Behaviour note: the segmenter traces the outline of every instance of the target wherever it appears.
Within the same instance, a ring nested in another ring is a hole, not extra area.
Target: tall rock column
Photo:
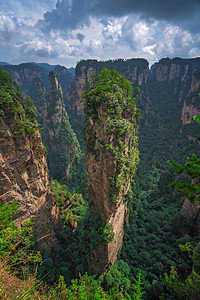
[[[124,224],[127,217],[127,204],[124,198],[129,188],[136,166],[138,159],[136,121],[138,113],[133,95],[133,90],[129,82],[116,71],[111,71],[104,69],[99,76],[98,74],[91,75],[90,86],[83,94],[85,101],[85,111],[87,120],[87,124],[85,130],[85,150],[87,170],[90,184],[89,189],[89,199],[92,204],[92,210],[101,215],[102,221],[108,223],[107,228],[114,232],[114,238],[109,242],[102,242],[95,247],[91,252],[88,260],[90,268],[99,273],[103,271],[106,267],[114,262],[122,245],[124,230]]]
[[[47,148],[47,161],[51,177],[60,180],[66,180],[69,178],[69,174],[74,172],[78,165],[81,155],[80,147],[76,135],[71,127],[67,113],[65,109],[63,98],[63,94],[61,85],[54,71],[50,71],[49,75],[50,93],[47,93],[43,87],[41,82],[38,77],[35,81],[35,97],[34,101],[40,114],[39,118],[38,118],[44,129],[42,132],[42,136],[44,143]]]
[[[10,79],[7,73],[0,70],[0,161],[0,202],[4,204],[13,202],[15,199],[19,207],[14,217],[17,223],[22,223],[30,218],[33,220],[33,232],[38,240],[41,247],[50,250],[51,246],[56,242],[55,231],[61,228],[61,222],[58,208],[56,204],[56,199],[50,188],[44,149],[41,137],[35,117],[35,109],[32,104],[30,98],[26,99],[20,91],[19,87],[14,84]]]

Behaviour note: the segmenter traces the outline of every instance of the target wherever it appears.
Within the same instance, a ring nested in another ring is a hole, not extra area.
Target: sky
[[[145,58],[149,61],[150,65],[164,57],[175,57],[190,58],[200,56],[200,0],[78,0],[0,0],[0,61],[16,64],[24,62],[43,62],[51,64],[59,64],[68,67],[75,67],[76,63],[82,59],[93,59],[102,60],[122,58]]]

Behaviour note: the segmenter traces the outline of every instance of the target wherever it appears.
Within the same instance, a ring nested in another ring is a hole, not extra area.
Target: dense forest
[[[44,249],[39,252],[40,242],[33,242],[35,238],[31,231],[32,223],[25,224],[20,228],[13,221],[16,217],[19,207],[15,201],[11,204],[1,203],[0,212],[1,266],[0,273],[2,277],[17,276],[11,281],[21,286],[21,280],[26,288],[13,291],[8,295],[5,280],[0,283],[0,297],[13,299],[199,299],[200,290],[199,255],[199,185],[200,166],[199,155],[199,135],[200,59],[183,60],[177,59],[163,59],[148,71],[148,61],[138,59],[101,62],[91,60],[78,62],[76,69],[76,82],[71,82],[65,87],[65,77],[59,80],[56,71],[51,71],[49,76],[50,88],[44,88],[42,78],[37,76],[30,84],[32,97],[37,111],[29,97],[24,96],[19,88],[3,70],[0,74],[0,109],[1,121],[10,127],[9,118],[18,119],[17,128],[13,132],[15,139],[21,139],[21,135],[34,141],[35,130],[40,129],[45,146],[51,186],[61,216],[62,229],[55,230],[56,242],[51,249]],[[90,201],[91,189],[87,175],[84,152],[90,151],[98,162],[103,155],[111,153],[116,160],[116,172],[111,183],[111,198],[116,212],[117,208],[116,195],[122,193],[128,216],[125,221],[123,244],[114,263],[108,263],[103,272],[92,271],[90,256],[100,244],[108,245],[113,241],[115,233],[110,223],[102,220],[102,214],[93,208]],[[105,83],[98,85],[99,72],[104,68],[116,70],[130,81],[133,87],[113,71],[111,73],[115,80],[109,77],[104,69]],[[82,98],[88,99],[84,115],[78,102],[83,89]],[[131,184],[126,193],[122,192],[126,184],[125,177],[131,175]],[[89,122],[101,129],[94,134],[88,126]],[[111,143],[102,138],[111,130]],[[78,91],[79,77],[85,82]],[[126,146],[128,132],[132,132],[132,137]],[[102,127],[106,124],[107,131],[102,135]],[[92,81],[89,75],[97,72]],[[136,172],[133,160],[138,162]],[[183,212],[183,208],[189,211],[188,216]],[[128,156],[125,148],[131,147]],[[139,149],[132,151],[137,144]],[[137,99],[137,110],[134,104]],[[187,204],[185,198],[190,199]]]

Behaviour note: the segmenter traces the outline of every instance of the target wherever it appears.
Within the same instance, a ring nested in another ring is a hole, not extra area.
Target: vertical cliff
[[[15,65],[3,65],[2,67],[11,77],[22,89],[23,93],[33,99],[34,95],[34,92],[35,78],[39,78],[41,81],[44,87],[48,92],[49,90],[49,83],[48,76],[50,71],[55,70],[59,79],[61,83],[61,85],[65,95],[69,83],[73,81],[73,77],[69,70],[63,66],[57,65],[58,66],[41,63],[21,63],[23,64]]]
[[[194,120],[194,116],[199,115],[200,115],[200,65],[193,73],[191,83],[187,94],[184,100],[181,117],[182,124],[182,128],[181,129],[183,133],[187,135],[188,139],[191,140],[196,141],[199,136],[199,126]]]
[[[45,77],[40,67],[34,64],[28,63],[22,63],[24,64],[16,65],[7,65],[2,67],[11,77],[13,81],[15,81],[22,89],[24,94],[32,98],[33,97],[34,89],[34,79],[37,77],[44,80],[45,82]]]
[[[19,208],[14,216],[19,224],[30,217],[34,221],[33,231],[38,239],[45,237],[39,241],[41,247],[50,249],[51,245],[56,242],[55,235],[55,230],[60,227],[60,219],[55,197],[52,193],[49,184],[45,153],[35,116],[35,110],[30,100],[25,98],[20,91],[18,86],[14,84],[6,73],[0,70],[0,179],[0,201],[3,203],[11,202],[16,198]]]
[[[144,59],[126,59],[128,60],[120,59],[116,60],[101,61],[93,60],[83,60],[78,63],[75,70],[75,81],[70,84],[66,96],[66,107],[72,127],[76,133],[80,142],[82,139],[80,133],[83,126],[84,114],[84,104],[81,100],[82,98],[81,96],[82,90],[88,87],[88,82],[91,75],[95,73],[100,73],[103,68],[106,68],[110,70],[115,70],[117,71],[128,80],[135,86],[142,88],[142,93],[146,95],[146,88],[145,88],[148,77],[148,61]],[[146,96],[143,98],[148,101],[148,97]]]
[[[73,173],[75,167],[78,163],[80,159],[81,155],[79,144],[75,134],[70,125],[68,116],[66,112],[64,103],[63,98],[63,94],[60,82],[59,81],[55,72],[51,71],[49,75],[50,93],[47,93],[43,87],[41,82],[38,77],[35,82],[35,96],[34,101],[39,112],[39,121],[44,128],[42,132],[43,140],[48,152],[47,157],[47,161],[51,176],[56,179],[61,180],[66,179],[70,173]]]
[[[194,84],[194,75],[197,69],[200,68],[200,59],[183,59],[177,58],[171,59],[167,58],[161,60],[153,65],[150,71],[150,74],[148,82],[148,86],[150,93],[150,101],[155,107],[159,109],[160,117],[166,119],[166,126],[167,124],[167,119],[170,113],[170,119],[174,118],[173,119],[179,122],[179,127],[181,123],[181,119],[185,124],[185,114],[187,114],[185,101],[186,97],[190,90],[194,90],[193,86]]]
[[[148,64],[147,60],[143,59],[129,59],[127,60],[120,59],[116,60],[112,60],[101,62],[103,61],[91,60],[83,60],[78,63],[76,67],[75,74],[75,83],[73,87],[67,94],[67,103],[69,103],[69,110],[76,110],[79,115],[84,115],[84,105],[81,101],[80,103],[82,90],[86,88],[89,80],[90,76],[95,73],[100,73],[102,69],[106,68],[110,70],[115,70],[119,72],[123,76],[133,84],[133,86],[137,86],[141,87],[147,82],[148,74]]]
[[[199,125],[195,122],[193,117],[198,114],[200,114],[200,99],[199,95],[200,91],[200,59],[184,59],[176,58],[172,59],[166,58],[153,65],[150,71],[150,75],[148,81],[148,86],[150,98],[150,102],[157,111],[157,128],[155,125],[154,133],[157,137],[157,142],[164,146],[163,155],[166,161],[169,159],[178,159],[178,162],[185,163],[186,158],[194,153],[198,153],[199,149],[198,149]],[[179,231],[183,234],[189,233],[194,234],[199,234],[200,223],[199,218],[199,204],[195,202],[192,203],[186,198],[180,211],[181,218],[185,220],[179,227]],[[155,146],[156,142],[152,145],[152,163],[155,167],[160,165],[160,160],[158,160],[158,151]]]
[[[136,166],[138,159],[136,121],[138,114],[133,96],[133,90],[128,81],[117,72],[104,69],[99,76],[98,74],[92,76],[90,82],[90,88],[85,91],[83,96],[85,100],[85,109],[87,124],[85,130],[85,151],[87,171],[89,179],[89,199],[92,204],[92,210],[101,215],[102,221],[107,223],[109,228],[114,232],[114,239],[107,243],[103,242],[96,246],[91,252],[89,260],[89,264],[92,269],[97,272],[102,272],[107,266],[115,261],[122,244],[124,229],[124,224],[127,217],[127,204],[124,198],[129,188]]]
[[[64,101],[65,101],[66,95],[66,91],[68,90],[68,86],[74,79],[71,73],[63,66],[57,65],[54,69],[54,70],[56,73],[57,77],[59,80],[62,87],[64,97]]]

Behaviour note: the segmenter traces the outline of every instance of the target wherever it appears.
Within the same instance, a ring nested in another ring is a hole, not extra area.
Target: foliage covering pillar
[[[124,198],[128,190],[138,162],[137,137],[136,119],[139,115],[136,105],[136,100],[133,96],[133,89],[129,82],[117,72],[104,69],[100,75],[96,74],[92,75],[90,81],[90,87],[82,93],[85,101],[85,112],[86,116],[85,135],[85,150],[87,170],[90,184],[89,189],[89,199],[92,204],[92,210],[101,215],[102,221],[107,222],[108,235],[114,237],[107,242],[102,242],[92,250],[89,260],[90,267],[99,273],[108,265],[114,262],[122,245],[124,230],[124,226],[127,216],[127,205]]]

